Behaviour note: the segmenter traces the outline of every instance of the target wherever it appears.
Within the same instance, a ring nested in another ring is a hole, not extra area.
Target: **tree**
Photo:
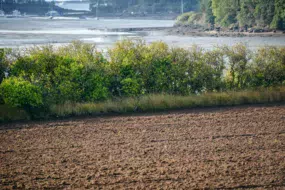
[[[206,11],[206,22],[212,25],[216,24],[215,23],[215,17],[213,13],[212,5],[212,1],[210,0],[206,0],[209,1],[205,3],[207,3],[206,6],[205,13]]]
[[[256,1],[254,0],[241,0],[240,12],[238,14],[238,20],[239,26],[252,26],[256,24],[255,16],[254,16],[256,5]]]
[[[257,26],[262,27],[270,26],[271,23],[273,19],[274,15],[274,8],[275,10],[274,4],[275,0],[258,0],[255,9],[255,13],[254,13],[256,21]]]
[[[236,23],[237,11],[239,8],[239,1],[233,0],[212,0],[212,3],[213,13],[215,17],[215,22],[221,25],[226,27],[234,23]]]
[[[278,29],[285,29],[285,0],[275,0],[275,9],[274,16],[273,20],[271,24],[271,28]]]
[[[20,107],[25,108],[28,112],[32,108],[42,106],[43,102],[42,95],[40,88],[25,80],[21,78],[11,77],[6,79],[1,83],[0,88],[1,94],[0,94],[3,98],[5,104],[15,107]]]
[[[4,49],[0,49],[0,85],[2,81],[5,77],[5,73],[7,70],[8,64],[6,59],[6,55],[5,55],[6,53]]]

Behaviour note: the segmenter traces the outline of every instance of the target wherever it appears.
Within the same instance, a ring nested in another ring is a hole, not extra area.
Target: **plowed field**
[[[285,106],[257,107],[258,106],[249,107],[229,108],[201,111],[162,113],[164,114],[106,117],[99,117],[69,120],[41,122],[34,122],[0,125],[0,189],[22,188],[39,189],[47,188],[54,189],[181,189],[241,189],[245,188],[262,189],[285,189]]]

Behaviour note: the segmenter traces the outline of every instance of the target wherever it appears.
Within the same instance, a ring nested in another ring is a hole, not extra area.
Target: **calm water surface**
[[[163,41],[167,43],[171,46],[175,46],[187,48],[191,47],[194,44],[198,45],[206,49],[210,49],[217,45],[231,45],[242,42],[251,48],[255,49],[261,46],[269,45],[280,46],[285,46],[285,37],[233,37],[192,37],[168,35],[164,32],[159,31],[145,32],[109,32],[108,29],[119,28],[152,27],[172,27],[175,21],[167,20],[138,20],[116,19],[103,19],[99,20],[93,19],[82,20],[75,18],[59,18],[52,20],[44,18],[20,18],[16,19],[0,18],[0,47],[9,47],[13,48],[35,46],[33,45],[53,44],[60,45],[69,43],[73,40],[80,40],[89,43],[95,43],[99,48],[104,49],[112,46],[117,41],[126,38],[143,38],[148,43],[155,41]]]

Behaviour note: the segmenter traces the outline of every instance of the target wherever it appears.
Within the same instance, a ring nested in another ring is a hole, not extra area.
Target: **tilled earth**
[[[0,189],[24,188],[37,189],[81,189],[85,188],[96,189],[242,189],[246,188],[259,189],[285,189],[285,106],[265,107],[254,107],[227,108],[212,110],[184,112],[174,112],[167,114],[107,117],[100,117],[48,122],[36,122],[0,125]]]

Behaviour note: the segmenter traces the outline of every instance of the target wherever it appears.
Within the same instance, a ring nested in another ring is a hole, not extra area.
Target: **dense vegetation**
[[[235,27],[246,28],[251,27],[262,28],[281,29],[285,29],[285,0],[200,0],[200,13],[191,13],[194,14],[203,14],[204,16],[202,22],[209,24],[215,24],[219,26],[226,27]],[[191,24],[193,17],[191,18],[186,14],[181,16],[178,20],[181,23],[187,24]],[[198,17],[197,21],[201,21],[201,17]],[[190,22],[187,23],[187,15]]]
[[[116,44],[114,48],[109,50],[107,54],[97,51],[93,45],[85,44],[78,42],[56,49],[51,46],[46,46],[32,49],[27,52],[13,52],[1,49],[0,54],[0,83],[0,104],[10,107],[21,108],[32,115],[36,115],[40,113],[48,113],[52,107],[69,103],[82,103],[103,102],[109,100],[118,101],[123,98],[131,97],[138,101],[142,96],[153,94],[164,94],[184,96],[205,94],[214,92],[237,91],[264,87],[281,86],[285,84],[285,48],[267,47],[251,53],[244,45],[240,44],[230,47],[221,47],[206,51],[194,45],[191,50],[176,48],[169,48],[165,43],[157,42],[148,45],[141,41],[131,41],[125,40]]]

